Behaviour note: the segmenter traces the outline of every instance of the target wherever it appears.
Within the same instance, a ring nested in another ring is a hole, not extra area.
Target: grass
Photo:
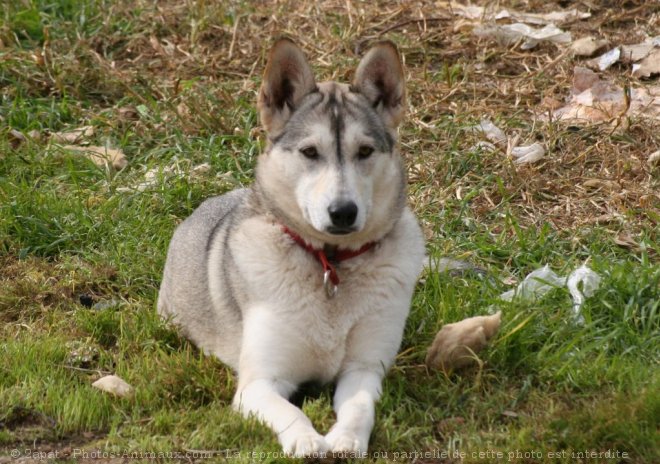
[[[73,459],[72,449],[149,457],[148,453],[177,453],[160,458],[242,462],[279,462],[278,445],[271,432],[257,422],[242,420],[230,407],[236,378],[221,362],[203,355],[157,318],[154,307],[167,247],[174,227],[205,198],[249,183],[263,139],[253,106],[266,47],[273,36],[287,32],[302,44],[320,76],[347,80],[366,39],[375,39],[383,29],[399,44],[408,64],[410,112],[400,135],[410,176],[410,200],[427,234],[429,254],[468,260],[487,272],[456,275],[427,271],[418,285],[398,362],[386,379],[370,447],[372,462],[657,462],[660,418],[660,271],[658,171],[644,162],[660,145],[657,120],[632,118],[618,131],[605,124],[582,127],[536,121],[530,114],[546,96],[568,96],[574,57],[555,60],[563,51],[550,46],[527,52],[479,39],[462,29],[451,33],[455,18],[430,5],[353,7],[347,13],[345,2],[329,3],[322,9],[309,2],[259,6],[244,2],[125,2],[121,0],[13,1],[0,15],[0,433],[0,456],[25,448],[57,453],[61,460]],[[476,367],[448,375],[427,371],[423,364],[427,347],[442,324],[491,311],[496,306],[503,310],[502,327]],[[599,290],[583,305],[584,325],[573,324],[569,292],[557,288],[535,302],[502,302],[497,297],[533,270],[547,263],[563,276],[586,261],[603,278]],[[532,166],[515,166],[503,154],[474,148],[480,137],[469,129],[486,115],[524,141],[542,140],[550,149],[549,157]],[[87,125],[96,129],[86,143],[121,148],[129,160],[128,167],[118,172],[49,144],[46,135]],[[637,43],[631,26],[638,17],[653,18],[654,5],[632,3],[618,12],[594,7],[592,19],[565,26],[578,34],[600,30],[615,42]],[[303,407],[319,430],[327,431],[333,422],[330,387],[305,397]],[[118,374],[136,388],[133,398],[114,399],[92,388],[90,383],[107,371]],[[600,187],[584,187],[584,180],[593,178],[615,182],[620,188]],[[552,2],[529,2],[528,11],[560,9]],[[424,29],[418,18],[430,18]]]

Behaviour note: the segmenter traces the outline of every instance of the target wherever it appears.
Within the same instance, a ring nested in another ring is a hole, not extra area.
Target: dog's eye
[[[311,159],[318,159],[319,155],[318,151],[317,151],[316,147],[312,146],[301,149],[300,151],[306,158]]]
[[[367,145],[363,145],[362,147],[361,145],[358,151],[358,158],[362,160],[369,158],[374,151],[373,147]]]

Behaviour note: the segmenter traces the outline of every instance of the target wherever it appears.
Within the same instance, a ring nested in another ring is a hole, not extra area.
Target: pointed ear
[[[403,67],[396,47],[391,41],[384,41],[373,46],[362,59],[356,71],[353,87],[361,93],[370,101],[372,105],[383,117],[387,126],[391,129],[395,129],[402,120],[405,110],[405,87]]]
[[[288,38],[281,38],[274,44],[269,54],[268,62],[266,66],[258,99],[258,107],[262,124],[267,132],[272,136],[276,135],[283,127],[304,96],[316,89],[313,73],[301,49]]]

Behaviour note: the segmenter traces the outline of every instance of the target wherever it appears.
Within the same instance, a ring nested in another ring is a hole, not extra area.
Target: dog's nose
[[[358,212],[358,206],[352,201],[335,201],[327,208],[333,225],[339,228],[348,228],[354,225]]]

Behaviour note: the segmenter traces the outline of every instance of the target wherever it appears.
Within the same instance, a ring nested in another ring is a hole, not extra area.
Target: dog
[[[168,253],[157,306],[160,314],[176,323],[183,335],[208,354],[212,354],[236,371],[239,380],[232,405],[245,416],[255,416],[274,430],[285,453],[294,456],[315,456],[321,453],[366,453],[375,418],[375,404],[381,393],[381,383],[399,349],[416,281],[422,267],[425,251],[422,232],[406,201],[406,176],[397,146],[397,128],[404,115],[406,96],[402,62],[393,42],[376,43],[359,62],[352,85],[333,82],[317,83],[302,50],[290,39],[279,39],[271,48],[256,105],[269,142],[258,160],[254,185],[206,200],[175,230]],[[320,435],[302,411],[288,400],[298,387],[307,381],[337,382],[332,405],[338,418],[327,434]]]

